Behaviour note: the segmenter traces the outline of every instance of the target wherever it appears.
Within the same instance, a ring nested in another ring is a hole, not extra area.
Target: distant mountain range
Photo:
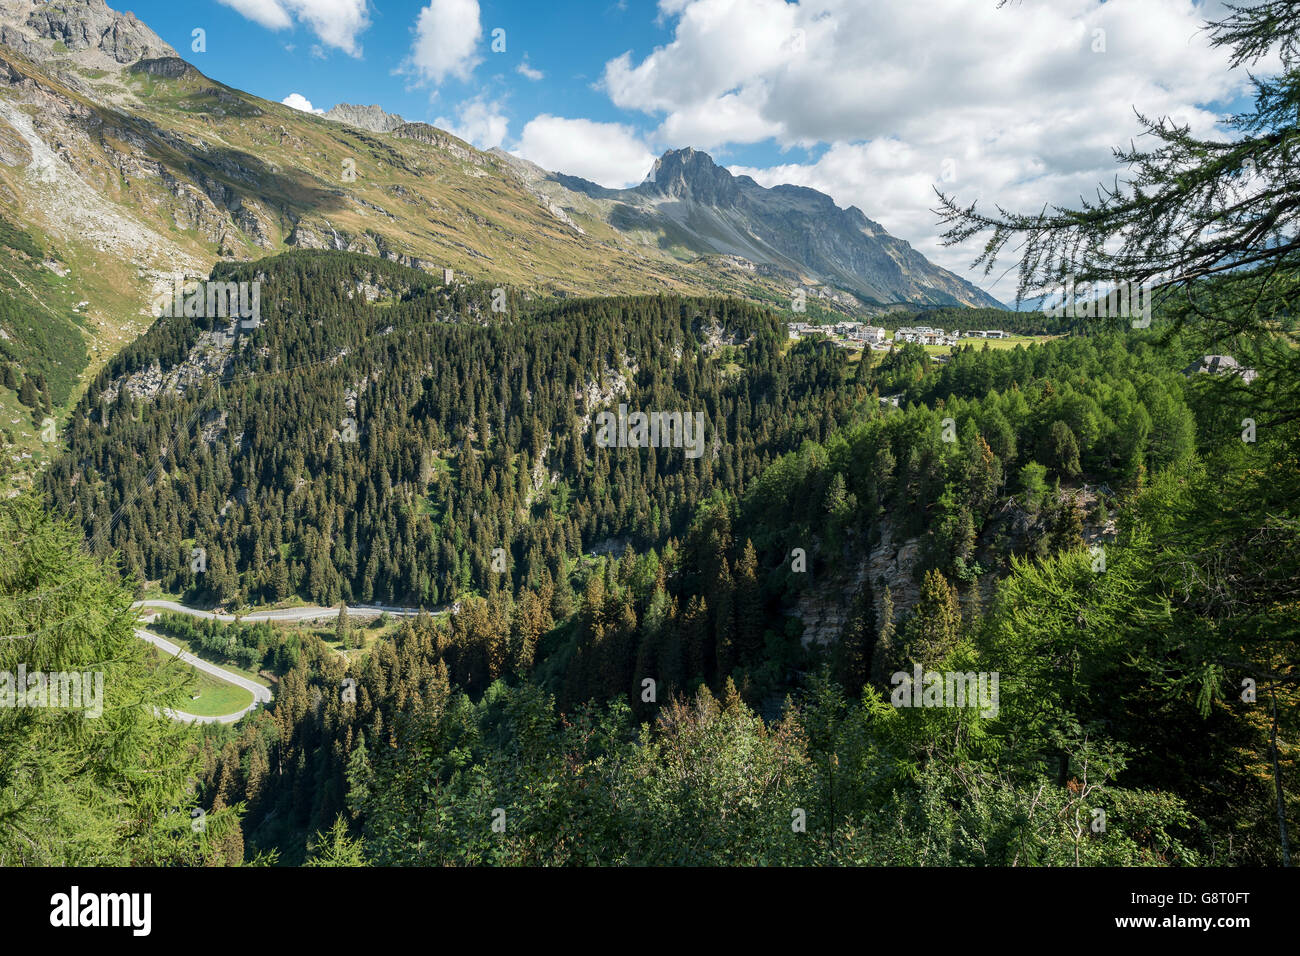
[[[664,153],[641,184],[631,189],[610,189],[580,178],[548,171],[500,149],[492,149],[548,207],[573,211],[581,197],[593,202],[607,224],[627,234],[657,235],[673,247],[701,255],[716,254],[734,256],[794,281],[808,276],[874,304],[959,304],[1001,308],[1001,304],[967,281],[933,264],[904,241],[897,239],[855,207],[839,208],[829,196],[809,188],[787,184],[765,189],[748,176],[734,176],[705,153],[689,147]],[[400,116],[385,112],[381,107],[341,104],[326,112],[324,117],[379,133],[392,133],[409,124]]]

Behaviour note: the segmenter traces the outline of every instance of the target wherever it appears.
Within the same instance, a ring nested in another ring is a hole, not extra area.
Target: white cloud
[[[565,118],[542,113],[527,123],[513,152],[549,170],[579,176],[610,188],[621,188],[641,182],[653,164],[655,156],[633,129],[620,124]]]
[[[307,25],[325,45],[339,49],[353,56],[360,56],[362,50],[356,38],[370,26],[368,0],[217,0],[248,18],[269,29],[280,30],[292,27],[296,21]]]
[[[1228,72],[1226,51],[1210,49],[1202,24],[1221,10],[1220,0],[1056,0],[1049,4],[998,4],[965,0],[929,0],[925,3],[865,3],[858,0],[659,0],[660,15],[673,26],[673,39],[638,61],[628,52],[607,61],[601,85],[616,105],[659,118],[651,142],[666,146],[718,147],[772,140],[783,146],[826,147],[815,162],[744,171],[762,183],[792,182],[823,190],[845,206],[853,204],[940,264],[964,275],[978,248],[945,249],[939,245],[933,186],[937,184],[961,199],[1031,211],[1049,202],[1073,205],[1116,174],[1110,148],[1125,144],[1140,131],[1132,109],[1189,123],[1197,134],[1214,136],[1221,117],[1211,108],[1245,90],[1244,71]],[[1013,290],[1005,282],[994,292],[1006,298]]]
[[[292,27],[292,19],[285,7],[277,0],[218,0],[218,2],[235,10],[247,18],[269,29],[279,30]]]
[[[712,149],[724,144],[757,142],[782,134],[781,124],[766,119],[754,107],[752,90],[742,90],[735,93],[726,93],[714,100],[694,105],[675,111],[665,118],[657,133],[657,138],[667,143],[690,145],[700,149]]]
[[[428,6],[421,10],[414,27],[415,37],[409,55],[400,68],[402,72],[415,76],[417,81],[437,86],[450,76],[466,80],[480,60],[477,50],[482,33],[478,0],[431,0]]]
[[[285,97],[281,103],[299,111],[317,114],[322,114],[326,111],[322,109],[314,108],[311,102],[301,94],[294,92]]]
[[[531,81],[539,81],[544,78],[545,74],[541,71],[534,68],[529,64],[526,54],[516,69],[518,73]]]
[[[500,103],[488,102],[480,98],[461,103],[457,108],[455,121],[441,116],[434,121],[434,125],[444,129],[484,150],[500,146],[505,139],[508,127],[508,118],[502,113]]]

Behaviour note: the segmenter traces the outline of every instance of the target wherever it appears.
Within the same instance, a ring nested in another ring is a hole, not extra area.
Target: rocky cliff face
[[[100,68],[132,64],[143,58],[176,57],[176,51],[167,44],[131,13],[120,13],[109,8],[103,0],[0,0],[0,16],[5,22],[0,41],[28,56],[66,52],[82,65]]]
[[[416,141],[442,150],[450,154],[460,161],[470,163],[476,166],[486,165],[486,155],[447,133],[427,123],[415,122],[401,124],[392,131],[395,136]]]
[[[831,645],[838,641],[849,620],[857,591],[867,580],[874,586],[878,631],[883,625],[881,600],[886,586],[890,589],[896,624],[913,609],[920,596],[921,538],[896,538],[893,521],[887,516],[881,519],[879,540],[872,546],[859,539],[851,540],[834,566],[838,569],[802,590],[789,612],[803,624],[803,645]],[[1050,533],[1046,518],[1056,504],[1030,515],[1011,496],[994,509],[976,540],[976,560],[988,570],[977,581],[980,607],[990,608],[1007,555],[1032,553],[1030,546]],[[1101,526],[1093,520],[1099,493],[1108,487],[1084,485],[1061,490],[1059,501],[1076,500],[1083,514],[1083,542],[1088,548],[1113,542],[1118,531],[1113,517]],[[960,600],[964,615],[970,613],[974,596],[970,586],[961,585]]]
[[[716,165],[708,154],[691,148],[667,152],[656,160],[645,181],[634,189],[640,194],[658,199],[673,199],[719,207],[735,206],[740,198],[739,180],[726,170]],[[754,182],[744,176],[746,182]]]
[[[894,541],[890,522],[883,523],[880,541],[868,550],[856,552],[857,560],[839,573],[818,581],[801,593],[792,613],[803,623],[802,641],[806,647],[812,644],[831,645],[838,641],[850,617],[858,589],[868,580],[876,591],[877,629],[881,627],[881,599],[886,585],[890,590],[896,619],[919,600],[919,584],[916,578],[916,569],[920,556],[920,540],[915,537]]]
[[[400,115],[387,113],[378,105],[363,106],[343,103],[335,106],[323,114],[325,118],[377,133],[390,133],[407,123]]]
[[[854,207],[842,210],[829,196],[809,188],[791,185],[764,188],[748,176],[734,176],[704,153],[691,149],[666,152],[655,164],[648,179],[635,189],[662,213],[698,235],[712,251],[737,254],[767,265],[801,269],[831,286],[847,289],[877,304],[928,302],[999,307],[999,303],[970,283],[938,267]]]

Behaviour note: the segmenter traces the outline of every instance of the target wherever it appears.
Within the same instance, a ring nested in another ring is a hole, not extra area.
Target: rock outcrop
[[[177,52],[131,13],[120,13],[108,7],[104,0],[52,0],[48,3],[29,0],[3,0],[0,4],[0,14],[6,22],[0,41],[33,58],[36,52],[51,54],[66,52],[85,65],[99,67],[128,65],[145,58],[177,58]]]
[[[407,123],[400,115],[387,113],[378,105],[365,106],[342,103],[335,106],[323,114],[324,118],[376,133],[391,133]]]

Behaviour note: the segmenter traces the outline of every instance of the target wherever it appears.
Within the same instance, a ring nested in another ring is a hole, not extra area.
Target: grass
[[[190,700],[182,702],[180,709],[195,716],[222,716],[240,711],[249,706],[253,700],[251,692],[219,679],[209,674],[190,667],[195,679],[195,690]]]
[[[186,689],[189,693],[179,701],[175,709],[197,716],[223,716],[241,711],[254,702],[251,692],[193,667],[185,662],[169,658],[156,648],[153,655],[156,666],[173,666],[183,669],[187,678]]]
[[[1013,335],[1003,339],[962,338],[957,348],[962,348],[969,344],[978,351],[986,345],[992,350],[1009,350],[1019,346],[1028,346],[1035,343],[1041,344],[1062,336],[1058,335]],[[953,347],[946,345],[922,345],[926,352],[931,355],[950,355],[953,351]]]
[[[362,643],[361,648],[345,647],[336,639],[334,621],[320,621],[294,622],[277,625],[278,628],[295,629],[301,634],[314,634],[332,651],[350,659],[355,655],[359,658],[365,656],[379,642],[391,638],[401,625],[405,618],[391,615],[387,624],[383,624],[379,615],[372,618],[353,618],[351,623],[353,630],[361,633]]]

